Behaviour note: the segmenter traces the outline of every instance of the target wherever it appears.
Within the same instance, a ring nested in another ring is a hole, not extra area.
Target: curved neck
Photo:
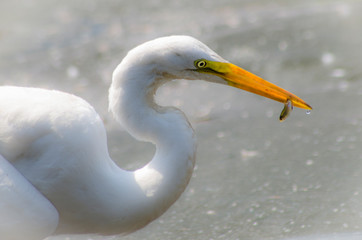
[[[167,108],[158,106],[153,99],[153,95],[157,89],[164,81],[154,76],[147,74],[139,76],[129,76],[127,71],[119,71],[115,70],[109,98],[110,102],[110,109],[116,118],[130,134],[139,140],[153,142],[156,146],[156,152],[153,158],[147,165],[142,168],[130,173],[128,181],[132,181],[134,186],[139,190],[123,194],[135,194],[126,198],[133,200],[130,204],[134,221],[140,228],[159,216],[167,210],[178,198],[186,187],[190,179],[193,169],[195,161],[196,142],[193,130],[183,113],[175,108]]]

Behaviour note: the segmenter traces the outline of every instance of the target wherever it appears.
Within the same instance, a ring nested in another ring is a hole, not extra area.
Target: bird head
[[[304,109],[310,110],[313,108],[300,98],[293,94],[231,63],[225,60],[204,44],[196,39],[188,36],[170,36],[160,38],[144,43],[130,51],[126,58],[128,62],[132,62],[132,66],[137,66],[143,69],[148,69],[146,75],[155,75],[154,79],[160,79],[164,80],[175,79],[181,79],[202,80],[227,85],[247,91],[284,103],[285,107],[279,119],[283,120],[294,106]]]

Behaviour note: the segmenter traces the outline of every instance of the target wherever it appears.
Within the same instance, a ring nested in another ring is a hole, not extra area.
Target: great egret
[[[76,96],[61,92],[41,89],[5,86],[0,88],[0,179],[0,236],[10,239],[40,239],[52,234],[73,233],[96,233],[108,235],[132,232],[143,227],[166,211],[178,198],[190,180],[195,160],[195,137],[192,128],[183,113],[175,108],[158,106],[154,101],[154,95],[158,87],[168,81],[175,79],[204,80],[240,88],[284,103],[287,109],[284,114],[288,114],[292,106],[307,109],[312,108],[300,98],[226,61],[198,40],[188,36],[172,36],[155,39],[132,49],[114,71],[112,83],[109,92],[109,109],[121,125],[136,139],[156,144],[156,152],[152,160],[142,168],[135,171],[127,171],[120,168],[112,161],[107,150],[106,133],[101,118],[88,103]]]

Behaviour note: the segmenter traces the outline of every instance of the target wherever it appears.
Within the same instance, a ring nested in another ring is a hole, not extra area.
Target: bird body
[[[171,178],[178,177],[182,179],[191,176],[194,158],[193,132],[189,129],[187,121],[177,120],[183,114],[176,112],[164,121],[180,121],[180,125],[187,124],[179,130],[183,133],[178,136],[174,128],[175,135],[171,136],[164,142],[165,147],[158,150],[154,159],[161,157],[165,159],[170,158],[170,164],[153,161],[142,169],[134,172],[126,171],[118,168],[109,156],[107,148],[106,133],[101,119],[91,106],[80,98],[66,93],[32,88],[8,87],[0,87],[0,108],[4,109],[12,103],[21,103],[19,108],[13,108],[6,114],[1,114],[0,125],[5,126],[8,131],[2,131],[0,139],[0,146],[1,154],[33,185],[48,199],[55,205],[60,214],[60,219],[57,233],[85,233],[94,232],[108,234],[127,232],[131,232],[143,226],[164,212],[159,209],[169,207],[176,199],[178,195],[173,196],[167,201],[163,201],[164,206],[157,206],[150,204],[160,197],[159,193],[168,194],[172,190],[181,193],[188,183],[180,181],[176,189],[170,189],[167,185],[167,181],[174,182]],[[189,152],[178,152],[177,149],[182,147],[173,144],[173,139],[178,141],[182,139],[190,146]],[[187,135],[183,130],[189,130]],[[174,173],[169,170],[175,168]],[[161,181],[165,183],[160,187]]]
[[[156,39],[141,45],[130,51],[113,73],[113,78],[109,93],[109,109],[121,125],[133,136],[139,140],[155,143],[156,151],[152,160],[143,167],[134,171],[127,171],[120,168],[111,160],[107,147],[106,131],[101,119],[90,104],[76,96],[58,91],[32,88],[14,87],[0,87],[0,157],[0,201],[7,198],[7,204],[0,204],[0,235],[8,234],[10,239],[40,239],[54,233],[85,233],[114,234],[129,233],[143,227],[166,211],[179,197],[189,182],[195,162],[196,142],[193,130],[183,113],[176,108],[159,106],[154,102],[154,96],[159,86],[173,79],[204,80],[245,89],[281,102],[291,101],[295,106],[310,109],[309,105],[297,97],[227,62],[206,46],[194,38],[185,36],[173,36]],[[44,219],[36,220],[41,227],[32,227],[21,232],[20,237],[12,229],[23,228],[14,219],[11,229],[5,223],[17,215],[22,220],[23,209],[28,209],[34,216],[41,214]],[[14,201],[18,189],[23,197],[24,202]],[[35,202],[34,207],[28,207],[30,202]],[[257,82],[256,87],[252,86],[253,82]]]

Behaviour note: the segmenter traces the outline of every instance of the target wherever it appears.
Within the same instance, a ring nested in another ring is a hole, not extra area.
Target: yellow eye
[[[195,61],[195,66],[198,68],[205,68],[207,64],[208,63],[204,60],[199,60]]]

